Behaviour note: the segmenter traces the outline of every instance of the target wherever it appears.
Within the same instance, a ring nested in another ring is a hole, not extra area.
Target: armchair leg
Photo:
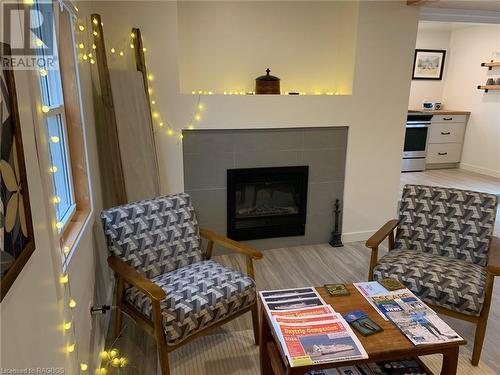
[[[160,365],[160,370],[161,375],[170,375],[168,356],[167,346],[166,342],[165,335],[163,328],[162,316],[160,307],[160,303],[157,301],[153,301],[152,307],[154,326],[154,333],[156,340],[159,359]]]
[[[121,332],[122,329],[123,313],[119,307],[116,308],[115,321],[115,338],[119,336]]]
[[[473,366],[478,366],[480,358],[485,335],[486,331],[487,323],[493,290],[494,278],[493,274],[489,274],[486,281],[485,292],[485,299],[481,313],[479,317],[479,320],[476,326],[475,336],[473,349],[472,358],[471,362]]]
[[[121,332],[122,329],[123,313],[120,307],[120,304],[122,300],[124,292],[124,281],[122,277],[117,277],[116,292],[116,306],[117,304],[115,319],[115,338],[119,336]]]
[[[258,307],[256,303],[251,310],[252,317],[253,329],[254,333],[255,345],[259,345],[259,320]]]

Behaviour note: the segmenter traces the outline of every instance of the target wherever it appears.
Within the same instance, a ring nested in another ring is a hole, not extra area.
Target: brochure
[[[434,344],[438,343],[458,341],[462,340],[462,337],[460,336],[452,329],[436,314],[432,312],[420,311],[404,311],[402,312],[389,312],[388,316],[408,338],[414,345]]]
[[[334,319],[329,321],[304,323],[277,323],[279,335],[282,339],[282,345],[291,367],[315,364],[329,362],[334,362],[368,358],[368,355],[351,329],[340,314],[334,314]]]

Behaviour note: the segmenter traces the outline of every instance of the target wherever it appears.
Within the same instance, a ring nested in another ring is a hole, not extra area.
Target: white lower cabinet
[[[451,163],[456,163],[460,162],[462,147],[462,143],[444,143],[442,144],[429,144],[427,152],[426,164],[430,164]]]
[[[450,167],[451,164],[458,164],[461,160],[461,156],[466,126],[467,119],[465,115],[452,116],[434,115],[431,121],[428,134],[428,138],[426,163],[428,168]]]

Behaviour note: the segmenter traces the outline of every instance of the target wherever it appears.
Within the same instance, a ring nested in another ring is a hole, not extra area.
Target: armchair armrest
[[[263,256],[261,252],[257,250],[252,247],[238,242],[230,239],[206,229],[200,229],[200,233],[202,237],[214,243],[216,243],[226,248],[234,251],[239,252],[254,259],[262,259]]]
[[[398,224],[398,219],[392,219],[385,224],[375,233],[366,241],[365,245],[370,248],[371,248],[372,252],[370,262],[368,278],[370,281],[373,280],[373,270],[377,264],[378,258],[378,249],[379,245],[383,242],[385,238],[389,237],[389,250],[394,249],[394,230]]]
[[[492,274],[496,276],[500,276],[500,238],[496,237],[492,237],[488,256],[488,260],[487,271]]]
[[[160,301],[166,298],[166,294],[164,290],[147,278],[135,270],[122,260],[115,256],[110,256],[107,261],[110,268],[114,270],[117,274],[127,282],[131,284],[136,287],[143,292],[153,300],[156,301]]]
[[[386,238],[392,233],[397,226],[398,225],[398,221],[397,219],[394,219],[390,220],[385,224],[375,233],[366,241],[366,246],[373,249],[374,248],[378,247],[383,241]]]

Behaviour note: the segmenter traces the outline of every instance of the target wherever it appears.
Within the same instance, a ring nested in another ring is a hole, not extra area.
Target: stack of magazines
[[[373,363],[369,363],[361,365],[342,367],[331,369],[310,371],[305,374],[308,375],[427,375],[427,373],[415,359],[409,358],[406,359]]]
[[[271,320],[274,329],[291,367],[352,360],[368,358],[367,353],[347,323],[340,314],[336,313],[330,305],[326,304],[314,288],[305,288],[265,291],[260,292],[264,307]]]
[[[420,300],[408,289],[402,289],[389,291],[377,282],[364,282],[353,284],[367,300],[384,319],[392,321],[407,337],[414,345],[432,344],[456,341],[463,339],[454,331],[431,309]]]

